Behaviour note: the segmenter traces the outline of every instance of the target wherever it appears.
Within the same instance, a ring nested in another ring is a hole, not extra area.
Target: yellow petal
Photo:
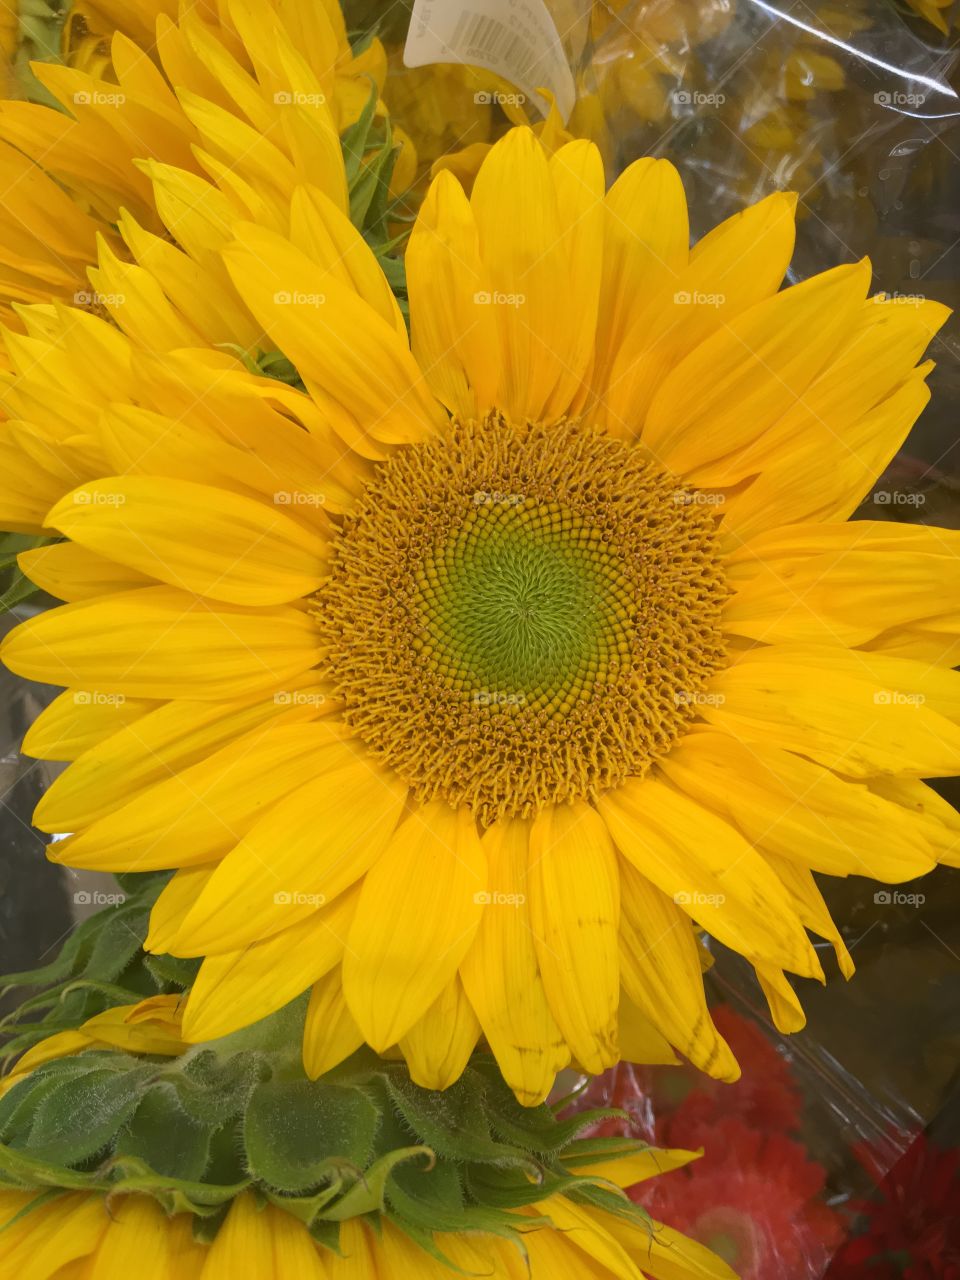
[[[618,1012],[618,1038],[621,1060],[628,1063],[677,1065],[676,1055],[668,1042],[648,1017],[625,993],[621,991]]]
[[[399,828],[386,852],[365,877],[343,967],[344,987],[349,1008],[369,1043],[380,1053],[395,1043],[424,1015],[454,976],[479,927],[487,883],[486,862],[471,814],[464,808],[454,811],[438,800],[413,813]]]
[[[308,1007],[304,1029],[303,1052],[304,1069],[312,1080],[331,1070],[356,1051],[363,1043],[363,1036],[347,1007],[343,991],[341,967],[337,966],[314,983]]]
[[[688,735],[662,762],[663,771],[680,789],[728,819],[766,854],[772,853],[819,871],[835,875],[869,875],[888,882],[909,880],[932,869],[931,854],[923,833],[904,815],[888,808],[864,786],[845,780],[810,760],[769,745],[751,747],[726,734],[706,731]]]
[[[170,1280],[172,1259],[169,1221],[166,1214],[155,1201],[145,1196],[123,1195],[116,1198],[109,1211],[109,1226],[97,1255],[96,1269],[106,1276],[138,1275],[147,1280]]]
[[[282,604],[309,594],[319,586],[329,551],[325,516],[316,512],[317,527],[311,531],[285,514],[282,506],[266,504],[220,488],[173,479],[127,476],[90,482],[68,495],[49,512],[48,523],[85,547],[177,588],[220,601],[253,606]]]
[[[438,399],[461,418],[479,418],[493,408],[500,375],[500,351],[493,304],[482,299],[493,297],[480,255],[479,239],[473,211],[459,183],[448,172],[441,172],[430,186],[412,230],[405,257],[410,305],[412,350]]]
[[[711,682],[712,700],[702,707],[702,715],[716,727],[745,742],[802,753],[823,766],[857,779],[880,774],[912,776],[943,776],[960,772],[960,729],[921,701],[914,690],[903,690],[872,677],[869,665],[857,672],[857,655],[849,650],[810,646],[799,651],[773,645],[749,652]],[[843,663],[839,671],[834,664],[839,656]]]
[[[145,950],[160,954],[168,952],[184,918],[215,870],[215,863],[194,867],[186,867],[176,871],[157,898],[151,911],[148,935],[144,944]]]
[[[61,600],[73,602],[144,586],[150,584],[150,578],[136,569],[125,567],[76,543],[55,543],[21,553],[18,557],[19,566],[25,575],[40,588]]]
[[[635,1225],[601,1211],[593,1211],[592,1215],[602,1222],[606,1229],[641,1266],[645,1275],[655,1280],[739,1280],[732,1269],[719,1257],[700,1243],[685,1236],[664,1224],[654,1221],[647,1225]]]
[[[363,877],[386,849],[401,818],[408,787],[368,759],[337,756],[323,774],[290,793],[259,820],[239,844],[224,857],[188,915],[177,938],[177,945],[199,955],[233,950],[280,931],[304,919]]]
[[[43,710],[28,730],[21,747],[23,753],[36,758],[68,761],[73,760],[115,733],[145,716],[160,705],[154,700],[128,698],[115,695],[102,695],[90,690],[68,689]]]
[[[221,603],[213,607],[201,598],[161,585],[64,606],[22,623],[7,638],[0,653],[8,668],[29,679],[141,698],[230,698],[283,686],[311,668],[319,657],[316,629],[308,615],[291,607],[248,609]]]
[[[480,1037],[480,1024],[463,988],[460,977],[455,977],[428,1010],[398,1042],[406,1060],[412,1081],[425,1089],[445,1090],[460,1078]]]
[[[736,593],[724,610],[723,626],[731,632],[769,643],[780,641],[854,645],[866,643],[888,629],[921,622],[942,612],[944,601],[960,598],[960,531],[876,521],[855,521],[843,524],[802,524],[763,533],[737,549],[729,559],[736,575]]]
[[[642,1151],[613,1160],[591,1164],[571,1164],[572,1171],[581,1176],[603,1178],[625,1189],[687,1165],[700,1157],[703,1152],[649,1147]]]
[[[766,852],[765,857],[793,897],[798,913],[806,928],[831,942],[834,948],[840,969],[844,977],[849,979],[856,970],[849,952],[823,898],[812,872],[794,861]]]
[[[107,740],[95,745],[56,779],[40,800],[33,819],[42,829],[54,832],[75,831],[125,805],[148,788],[210,757],[213,753],[264,725],[307,723],[319,718],[334,706],[308,677],[305,687],[281,691],[270,696],[223,703],[176,701],[161,705],[147,715],[135,716],[128,726],[115,714],[115,731]],[[95,700],[126,704],[123,695],[93,695]]]
[[[468,995],[505,1079],[524,1105],[538,1105],[548,1097],[558,1072],[570,1062],[570,1052],[553,1016],[540,975],[530,913],[530,893],[527,874],[530,822],[522,819],[505,819],[490,826],[482,841],[489,868],[489,901],[474,943],[462,963],[460,972]]]
[[[399,334],[353,291],[313,265],[305,255],[279,236],[248,223],[236,227],[237,241],[224,252],[228,268],[252,311],[276,344],[295,365],[308,388],[333,415],[331,424],[342,433],[347,443],[370,456],[379,456],[364,440],[395,444],[421,441],[443,426],[446,417],[433,399],[406,344]]]
[[[598,1074],[617,1060],[617,1007],[619,992],[618,940],[620,897],[617,861],[606,827],[595,810],[584,801],[569,806],[550,806],[540,811],[531,828],[528,879],[530,895],[530,916],[538,959],[550,1008],[575,1058],[588,1071]]]
[[[632,439],[639,435],[656,391],[683,359],[712,335],[720,333],[745,310],[770,297],[779,286],[793,251],[796,197],[788,193],[777,193],[721,223],[695,246],[686,266],[673,240],[670,256],[652,291],[644,290],[633,304],[628,327],[606,385],[599,385],[611,431]],[[678,196],[674,193],[671,206],[676,209]],[[668,204],[663,216],[672,214]]]
[[[618,849],[632,864],[705,929],[723,942],[755,962],[778,964],[800,974],[822,978],[820,967],[784,887],[760,856],[733,827],[686,796],[656,779],[631,780],[602,796],[598,805]]]
[[[337,730],[322,722],[313,724],[258,728],[198,763],[153,786],[126,805],[98,820],[81,833],[50,847],[49,857],[79,867],[138,871],[199,864],[221,856],[235,845],[269,806],[330,767],[325,752],[336,746]]]
[[[806,1023],[806,1019],[801,1003],[782,970],[762,965],[756,967],[757,978],[767,1000],[774,1026],[783,1034],[792,1034],[802,1030]]]
[[[703,342],[675,367],[656,393],[644,426],[643,442],[661,462],[680,475],[749,445],[801,397],[834,353],[866,296],[870,275],[868,262],[827,271],[753,306]]]
[[[490,302],[500,339],[502,375],[497,404],[512,421],[539,421],[561,378],[574,362],[568,310],[572,295],[570,269],[560,248],[562,235],[556,194],[543,148],[529,128],[512,129],[493,146],[482,164],[474,184],[471,203],[479,235],[481,256],[489,279]]]
[[[34,1210],[22,1222],[22,1231],[15,1226],[10,1233],[12,1239],[5,1242],[4,1262],[9,1275],[22,1277],[26,1280],[46,1280],[73,1260],[92,1254],[110,1223],[101,1197],[79,1193],[61,1197]]]
[[[624,992],[671,1044],[699,1068],[718,1080],[736,1080],[740,1073],[735,1057],[713,1024],[706,1002],[699,956],[690,919],[678,905],[640,873],[625,857],[619,860],[621,890],[620,967]]]
[[[960,866],[960,817],[953,806],[928,785],[915,779],[895,778],[870,779],[868,784],[870,789],[908,814],[913,821],[921,823],[923,834],[930,845],[937,862],[950,866]]]
[[[216,1039],[260,1020],[295,999],[341,960],[356,907],[357,891],[350,891],[299,924],[245,949],[204,959],[188,998],[183,1017],[183,1038],[191,1043]]]
[[[260,1280],[282,1280],[274,1265],[273,1241],[269,1209],[258,1207],[251,1193],[238,1196],[231,1205],[229,1211],[210,1248],[202,1280],[232,1280],[246,1273]]]

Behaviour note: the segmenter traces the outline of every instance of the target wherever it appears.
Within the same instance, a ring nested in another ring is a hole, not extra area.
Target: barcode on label
[[[508,66],[516,79],[527,78],[533,72],[536,60],[535,53],[522,38],[496,19],[482,13],[464,11],[459,17],[451,42],[452,47],[469,61],[481,62],[488,59]]]

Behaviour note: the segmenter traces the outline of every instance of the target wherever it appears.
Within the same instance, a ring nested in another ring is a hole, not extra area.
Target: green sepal
[[[385,1208],[387,1184],[397,1167],[408,1160],[425,1157],[428,1162],[428,1168],[432,1167],[435,1160],[434,1154],[428,1147],[416,1146],[391,1151],[377,1160],[339,1201],[326,1210],[323,1216],[329,1220],[338,1222],[369,1213],[380,1212]]]
[[[243,1136],[249,1171],[257,1180],[280,1191],[304,1192],[318,1185],[329,1162],[317,1153],[334,1150],[342,1161],[363,1168],[371,1160],[380,1114],[371,1099],[358,1089],[332,1085],[320,1090],[308,1081],[286,1081],[272,1080],[257,1086],[251,1095],[245,1112]]]
[[[100,1189],[111,1192],[140,1193],[152,1196],[160,1203],[168,1214],[187,1213],[202,1217],[214,1214],[251,1186],[250,1179],[227,1185],[221,1185],[159,1175],[138,1158],[127,1156],[111,1161],[104,1171],[109,1175],[110,1183],[101,1183]]]
[[[150,1089],[142,1098],[116,1142],[115,1153],[118,1158],[135,1157],[161,1176],[178,1176],[188,1180],[201,1180],[210,1163],[211,1131],[184,1108],[174,1087],[159,1085]]]

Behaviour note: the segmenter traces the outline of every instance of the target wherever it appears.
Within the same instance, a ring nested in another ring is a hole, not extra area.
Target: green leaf
[[[321,1183],[332,1157],[363,1168],[371,1158],[380,1115],[369,1098],[360,1090],[338,1086],[319,1088],[311,1082],[271,1080],[258,1086],[251,1095],[244,1120],[244,1143],[250,1173],[270,1186],[282,1191],[304,1191]]]
[[[173,1088],[160,1085],[150,1089],[138,1104],[126,1128],[120,1135],[115,1147],[116,1155],[137,1157],[158,1174],[193,1181],[203,1177],[210,1160],[211,1131],[183,1108]]]
[[[158,955],[150,954],[144,956],[144,966],[153,978],[159,988],[174,987],[185,991],[195,980],[202,962],[200,958],[182,958],[164,954]]]
[[[371,79],[371,90],[370,95],[357,121],[346,129],[341,137],[341,145],[343,153],[348,189],[352,188],[360,172],[364,157],[368,149],[368,141],[379,98],[379,92],[375,83]]]
[[[191,1057],[161,1072],[161,1078],[175,1087],[180,1105],[190,1116],[209,1130],[219,1129],[230,1120],[241,1115],[252,1093],[270,1071],[266,1055],[246,1050],[222,1061],[213,1050],[203,1050]]]

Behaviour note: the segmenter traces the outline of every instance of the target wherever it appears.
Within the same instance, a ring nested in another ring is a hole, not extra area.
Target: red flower
[[[884,1174],[883,1146],[862,1144],[855,1149],[859,1161],[878,1184],[873,1195],[850,1203],[849,1209],[862,1220],[864,1230],[842,1247],[826,1275],[833,1280],[960,1280],[960,1150],[940,1150],[922,1132],[898,1161]]]
[[[712,1248],[729,1262],[743,1280],[818,1280],[843,1234],[840,1216],[819,1201],[825,1178],[823,1167],[809,1160],[802,1146],[781,1133],[760,1133],[746,1126],[740,1117],[728,1117],[710,1125],[710,1141],[705,1158],[652,1182],[637,1185],[630,1194],[656,1218],[661,1219]]]

